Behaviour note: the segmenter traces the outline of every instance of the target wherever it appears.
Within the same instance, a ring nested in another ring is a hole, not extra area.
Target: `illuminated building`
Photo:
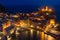
[[[3,35],[7,36],[7,38],[9,38],[8,40],[10,40],[11,38],[15,40],[15,38],[17,38],[17,40],[21,38],[21,40],[25,40],[27,36],[27,40],[28,40],[28,37],[30,40],[54,40],[54,38],[53,38],[54,36],[53,35],[51,36],[51,34],[48,33],[51,32],[53,34],[55,32],[56,33],[57,32],[50,29],[54,29],[55,28],[56,30],[57,26],[58,26],[58,24],[56,24],[56,17],[55,17],[54,11],[52,9],[47,6],[46,6],[46,8],[43,8],[37,12],[32,12],[32,13],[20,13],[18,14],[17,12],[16,14],[6,14],[4,15],[4,14],[1,13],[0,16],[4,16],[2,18],[5,18],[2,20],[2,23],[0,23],[0,24],[2,24]],[[8,32],[6,30],[10,29]],[[7,15],[5,16],[5,15]],[[3,20],[5,20],[3,21]],[[11,36],[9,37],[9,36]],[[21,37],[21,36],[23,36]],[[2,39],[0,38],[0,39]],[[47,38],[49,38],[47,39]],[[11,27],[12,27],[12,28]],[[11,28],[11,29],[10,29]],[[52,31],[52,32],[51,32]],[[59,32],[58,32],[59,33]]]

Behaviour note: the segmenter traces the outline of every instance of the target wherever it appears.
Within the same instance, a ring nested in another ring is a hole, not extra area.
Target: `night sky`
[[[5,6],[12,6],[23,5],[46,5],[44,4],[51,5],[60,5],[60,0],[0,0],[0,3]],[[42,3],[43,4],[41,4],[41,3]]]
[[[55,11],[58,21],[60,22],[60,0],[0,0],[0,4],[2,5],[8,9],[8,11],[12,11],[9,9],[11,7],[16,9],[13,9],[14,11],[18,11],[18,10],[20,6],[24,6],[25,7],[24,10],[25,11],[25,8],[27,9],[28,7],[25,6],[29,6],[30,9],[33,9],[34,8],[34,10],[37,10],[35,9],[36,6],[39,6],[37,7],[38,10],[38,7],[47,5],[53,7]],[[19,7],[16,6],[19,6]],[[16,7],[17,7],[17,8]],[[23,8],[22,9],[23,9]],[[17,9],[17,10],[16,10]],[[12,12],[13,12],[13,11]]]

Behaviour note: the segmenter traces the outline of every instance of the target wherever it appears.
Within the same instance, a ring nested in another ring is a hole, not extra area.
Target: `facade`
[[[7,15],[9,14],[4,15],[3,13],[2,17],[3,15],[2,19],[3,18],[5,19],[1,20],[0,21],[2,21],[1,26],[2,24],[2,31],[3,36],[2,40],[4,37],[8,39],[6,40],[54,40],[58,39],[54,36],[56,36],[56,34],[54,34],[53,30],[54,31],[53,29],[59,25],[56,25],[56,17],[52,9],[50,7],[49,9],[47,5],[46,8],[43,8],[37,12],[27,13],[25,14],[21,13],[17,14],[19,13],[15,14],[11,14]],[[8,31],[9,32],[6,31],[7,29]],[[52,34],[51,32],[52,30]],[[1,16],[1,13],[0,15]],[[4,20],[6,21],[3,21]],[[9,31],[9,29],[10,29],[10,30]],[[56,33],[56,32],[55,31],[55,33]],[[58,33],[59,33],[59,32],[58,31]]]

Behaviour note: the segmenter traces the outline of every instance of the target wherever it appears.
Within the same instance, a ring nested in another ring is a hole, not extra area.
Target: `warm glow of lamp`
[[[46,11],[51,12],[53,10],[51,9],[50,9],[47,5],[45,9],[43,8],[42,7],[42,11]]]
[[[18,15],[13,15],[12,17],[16,18],[20,17]]]
[[[53,9],[49,9],[50,13],[52,10]]]
[[[45,11],[45,9],[42,9],[42,11]]]
[[[38,29],[41,27],[37,26]]]
[[[11,31],[10,29],[10,34],[13,34],[14,33],[14,29],[12,29]]]
[[[11,24],[10,20],[6,22],[7,23],[2,24],[3,29],[4,29],[11,26]]]
[[[30,14],[28,13],[25,15],[30,16]]]
[[[48,11],[49,9],[47,5],[45,11]]]
[[[33,28],[35,26],[33,25],[29,26]]]
[[[50,22],[50,24],[55,24],[55,20],[53,19],[51,19]]]

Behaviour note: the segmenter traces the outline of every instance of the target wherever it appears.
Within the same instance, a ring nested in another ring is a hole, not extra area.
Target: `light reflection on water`
[[[44,34],[44,32],[39,32],[39,31],[36,31],[36,32],[34,30],[30,30],[29,34],[28,31],[25,32],[25,37],[28,37],[27,39],[29,38],[29,36],[28,36],[30,34],[30,40],[55,40],[55,38],[52,37],[52,36],[48,35],[47,34]],[[28,34],[28,35],[27,34]],[[35,34],[35,35],[34,35]]]
[[[31,29],[32,30],[22,32],[17,36],[17,40],[56,40],[56,39],[49,35],[43,33],[45,32],[36,31]],[[11,38],[6,38],[9,39]],[[13,40],[13,39],[12,38],[12,40]]]

